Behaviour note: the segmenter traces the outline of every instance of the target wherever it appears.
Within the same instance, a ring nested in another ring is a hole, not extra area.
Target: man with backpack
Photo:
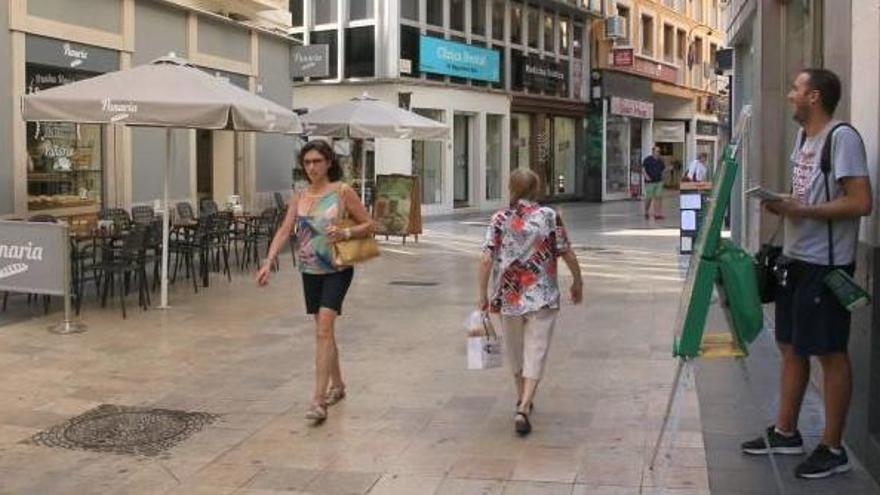
[[[776,339],[782,355],[782,374],[778,415],[775,424],[768,428],[764,436],[741,444],[745,454],[801,454],[805,452],[802,438],[797,428],[800,410],[810,375],[810,356],[816,356],[823,370],[825,415],[826,421],[820,445],[794,470],[797,477],[810,479],[821,478],[848,471],[851,467],[841,441],[852,389],[851,367],[847,351],[851,316],[822,280],[832,270],[841,269],[853,275],[860,219],[872,211],[872,196],[863,141],[854,128],[832,118],[841,96],[841,82],[834,73],[823,69],[806,69],[797,76],[788,94],[788,100],[801,127],[791,158],[792,174],[792,198],[787,200],[766,202],[764,207],[783,218],[785,239],[779,273],[783,274],[776,295]]]

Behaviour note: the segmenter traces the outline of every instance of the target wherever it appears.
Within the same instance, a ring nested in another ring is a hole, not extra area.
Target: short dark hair
[[[829,116],[833,115],[841,98],[842,92],[842,86],[839,77],[833,72],[827,69],[813,68],[803,69],[802,73],[807,74],[809,79],[809,86],[811,90],[819,91],[820,95],[821,106]]]
[[[305,172],[303,162],[305,155],[310,151],[316,151],[322,155],[330,164],[328,171],[328,178],[329,182],[338,182],[342,177],[343,173],[337,157],[331,145],[326,141],[318,139],[307,142],[302,148],[299,153],[298,159],[299,165]],[[311,180],[306,172],[304,174],[307,181],[311,182]]]

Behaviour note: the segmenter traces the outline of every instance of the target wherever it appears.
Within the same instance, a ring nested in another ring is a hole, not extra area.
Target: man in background
[[[665,164],[661,157],[661,150],[656,144],[652,149],[652,154],[644,159],[642,165],[642,169],[645,185],[645,203],[644,216],[647,220],[651,215],[651,207],[653,204],[654,218],[659,220],[665,218],[662,213],[663,173],[665,168]]]

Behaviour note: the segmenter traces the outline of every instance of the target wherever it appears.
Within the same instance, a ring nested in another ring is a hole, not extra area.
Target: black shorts
[[[797,261],[787,265],[788,271],[786,286],[778,288],[776,300],[776,342],[793,345],[795,352],[802,356],[821,355],[847,351],[850,332],[851,315],[822,280],[832,269],[841,268],[851,275],[854,273],[854,265],[833,267],[824,265],[818,265]]]
[[[308,314],[317,314],[321,307],[335,310],[337,314],[342,314],[342,304],[353,278],[354,268],[349,268],[342,271],[328,274],[316,274],[302,273],[305,301]]]

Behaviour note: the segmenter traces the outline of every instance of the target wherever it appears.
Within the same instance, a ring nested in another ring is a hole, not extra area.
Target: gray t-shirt
[[[802,147],[798,149],[804,130],[799,131],[790,159],[792,168],[792,193],[794,198],[808,205],[826,202],[825,182],[820,166],[822,149],[829,132],[838,121],[831,121],[820,134],[805,139]],[[783,252],[788,257],[814,264],[827,265],[829,261],[828,220],[801,218],[794,219],[785,217],[785,239]],[[841,127],[834,132],[831,151],[831,168],[828,183],[832,200],[844,194],[839,182],[842,178],[868,176],[865,147],[859,135],[848,127]],[[847,265],[854,261],[860,222],[860,218],[833,219],[834,265]]]

